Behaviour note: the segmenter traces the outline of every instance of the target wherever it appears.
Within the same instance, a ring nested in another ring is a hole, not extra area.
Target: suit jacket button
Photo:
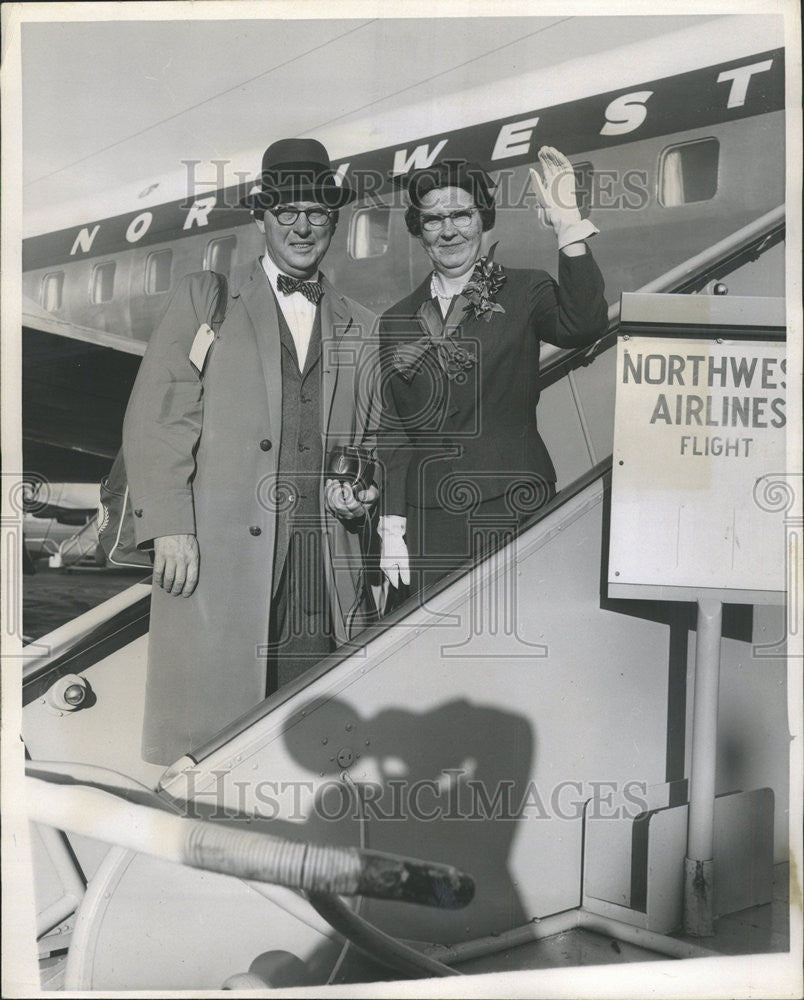
[[[269,451],[272,447],[272,442],[268,439],[264,439],[260,441],[260,448],[265,452]]]
[[[259,536],[261,533],[261,528],[255,525],[254,526],[250,526],[249,530],[252,536]]]
[[[143,510],[138,508],[134,510],[134,515],[139,518],[141,518],[143,514]]]

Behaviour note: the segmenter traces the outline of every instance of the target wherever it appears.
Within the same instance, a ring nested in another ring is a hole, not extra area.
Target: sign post
[[[698,936],[708,936],[714,932],[712,900],[714,883],[713,870],[714,809],[716,782],[717,724],[721,634],[722,630],[722,602],[706,597],[698,601],[695,661],[695,675],[687,849],[684,872],[684,901],[683,926],[686,933]]]
[[[785,470],[785,406],[784,299],[736,298],[636,293],[623,295],[618,349],[608,594],[612,597],[697,602],[697,622],[689,802],[683,912],[684,932],[702,937],[714,933],[714,813],[716,778],[718,697],[723,603],[774,604],[784,603],[785,536],[776,518],[753,500],[757,480]]]

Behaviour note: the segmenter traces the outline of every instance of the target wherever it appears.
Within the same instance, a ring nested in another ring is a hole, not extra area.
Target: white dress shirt
[[[279,291],[277,286],[278,276],[281,272],[266,252],[262,258],[262,267],[270,282],[293,338],[297,354],[299,369],[303,372],[315,318],[316,305],[298,291],[288,294]]]
[[[431,296],[437,299],[443,316],[446,317],[453,297],[461,293],[473,274],[474,264],[464,274],[454,278],[448,277],[434,270],[431,279]]]

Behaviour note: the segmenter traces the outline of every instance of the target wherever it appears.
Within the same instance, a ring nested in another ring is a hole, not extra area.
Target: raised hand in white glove
[[[404,538],[406,527],[406,518],[401,516],[389,515],[378,518],[378,534],[381,542],[380,557],[380,568],[391,586],[397,588],[400,582],[406,585],[410,583],[409,557],[407,548]]]
[[[589,219],[583,220],[577,204],[576,181],[573,168],[568,158],[553,147],[543,146],[539,151],[538,156],[544,177],[543,181],[536,169],[530,168],[532,190],[538,199],[540,208],[544,211],[546,220],[552,227],[557,237],[559,250],[569,245],[583,240],[599,232]]]

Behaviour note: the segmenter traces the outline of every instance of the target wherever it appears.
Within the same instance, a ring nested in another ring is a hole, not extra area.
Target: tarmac
[[[26,641],[40,638],[47,633],[100,604],[145,577],[142,569],[127,570],[90,567],[50,568],[44,560],[36,562],[36,573],[23,575],[23,631]]]

